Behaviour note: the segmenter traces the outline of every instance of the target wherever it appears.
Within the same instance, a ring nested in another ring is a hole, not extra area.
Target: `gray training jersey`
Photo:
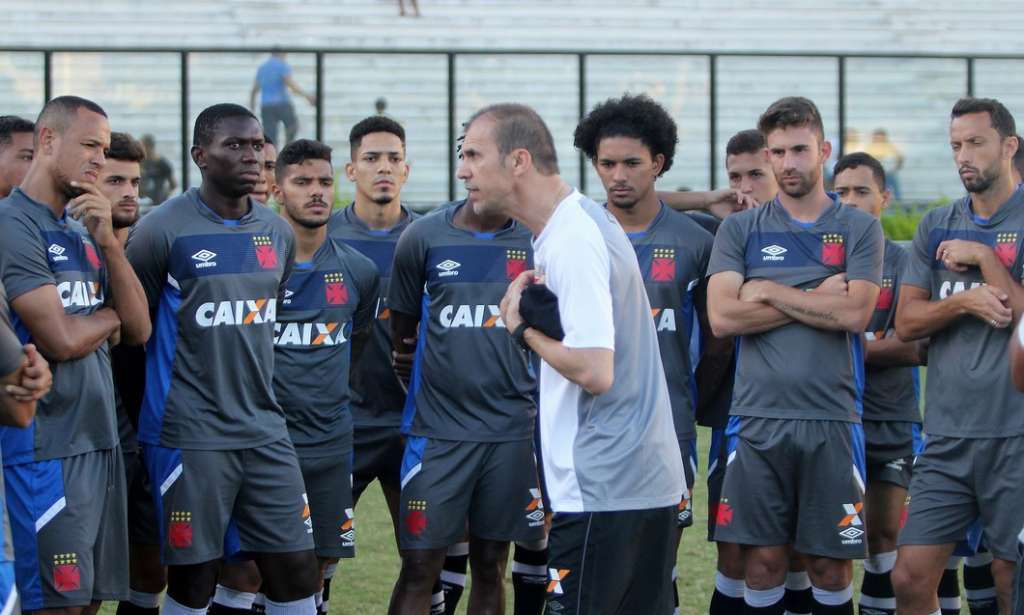
[[[540,435],[546,487],[554,512],[589,512],[651,509],[677,505],[681,499],[684,472],[673,423],[670,401],[649,302],[635,251],[618,222],[601,206],[575,191],[559,203],[540,235],[534,241],[537,266],[559,301],[559,313],[565,334],[562,344],[571,349],[613,349],[614,382],[608,391],[594,396],[542,360],[540,379]]]
[[[46,204],[32,200],[19,189],[15,189],[8,198],[0,202],[0,277],[11,301],[42,286],[53,285],[67,315],[87,316],[102,308],[109,294],[106,266],[90,235],[83,225],[65,214],[58,219]],[[115,447],[118,441],[113,384],[108,346],[105,341],[94,351],[80,358],[50,364],[53,380],[51,392],[38,402],[36,415],[30,427],[23,429],[7,427],[0,430],[4,465],[67,457]],[[16,311],[12,310],[12,322],[21,342],[27,343],[33,340]]]
[[[986,438],[1024,435],[1024,395],[1014,390],[1009,373],[1008,343],[1013,328],[994,328],[972,315],[963,315],[930,337],[926,388],[924,429],[927,434],[959,438]],[[963,273],[950,272],[936,256],[938,246],[942,241],[956,239],[978,242],[990,246],[1016,282],[1021,279],[1023,264],[1021,242],[1024,237],[1024,190],[1018,188],[1011,198],[988,220],[979,219],[972,214],[970,197],[965,197],[950,205],[929,211],[919,223],[903,284],[928,290],[932,301],[938,301],[985,284],[979,267],[970,267]]]
[[[527,357],[506,332],[498,308],[510,281],[532,265],[529,232],[515,222],[495,233],[478,233],[455,226],[453,218],[464,204],[443,208],[412,223],[398,242],[387,301],[393,311],[419,317],[420,323],[412,380],[403,415],[403,433],[446,440],[498,442],[532,438],[536,409],[533,397],[537,385]]]
[[[920,422],[918,367],[890,367],[865,364],[866,380],[863,403],[863,419],[878,421],[901,421]],[[895,317],[900,288],[909,256],[906,250],[888,239],[885,245],[881,289],[866,335],[870,341],[895,336]]]
[[[695,410],[697,395],[694,373],[700,353],[700,344],[697,291],[704,277],[713,243],[713,236],[688,215],[672,210],[662,204],[661,209],[646,231],[627,234],[635,250],[650,303],[672,407],[676,436],[680,440],[696,438],[695,421]]]
[[[298,453],[304,458],[346,454],[351,451],[353,425],[349,402],[349,377],[352,333],[369,325],[379,291],[378,275],[373,263],[354,249],[328,238],[308,263],[296,263],[287,284],[274,327],[275,361],[273,378],[276,397],[285,414],[289,433]]]
[[[355,427],[396,427],[400,425],[406,394],[393,369],[391,359],[390,313],[386,296],[391,275],[395,246],[410,222],[420,216],[403,207],[400,221],[390,229],[372,230],[356,214],[353,205],[333,214],[328,224],[330,236],[354,248],[375,263],[380,279],[380,296],[376,299],[375,314],[371,337],[358,364],[352,366],[351,377],[352,414]]]
[[[795,222],[776,199],[758,208],[734,214],[724,220],[717,234],[708,272],[709,276],[726,271],[739,272],[746,280],[764,279],[803,290],[811,290],[833,274],[845,272],[849,281],[863,280],[880,286],[883,260],[883,235],[879,222],[867,213],[841,205],[835,197],[815,223],[805,225]],[[864,358],[860,334],[815,328],[795,321],[762,333],[738,337],[739,353],[731,415],[771,418],[861,421],[864,379]]]
[[[202,202],[198,189],[194,188],[158,207],[134,225],[126,251],[147,295],[153,319],[153,331],[146,350],[146,385],[139,423],[139,442],[162,447],[207,450],[231,450],[256,447],[281,439],[286,433],[285,419],[271,389],[274,360],[274,329],[279,297],[293,265],[294,239],[290,226],[274,212],[249,198],[250,211],[238,220],[224,220]]]

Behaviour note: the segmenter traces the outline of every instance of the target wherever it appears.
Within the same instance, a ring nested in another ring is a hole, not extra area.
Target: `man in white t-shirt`
[[[515,339],[541,356],[540,435],[547,494],[555,514],[550,535],[548,611],[564,615],[595,612],[669,614],[672,610],[673,521],[684,475],[654,326],[636,254],[621,227],[604,209],[561,180],[551,133],[536,112],[522,105],[502,104],[480,110],[467,122],[458,175],[465,182],[473,208],[482,213],[499,213],[515,218],[533,231],[537,271],[523,273],[511,284],[502,304],[502,319]],[[556,340],[525,324],[519,313],[519,297],[528,283],[542,280],[558,298],[564,340]]]

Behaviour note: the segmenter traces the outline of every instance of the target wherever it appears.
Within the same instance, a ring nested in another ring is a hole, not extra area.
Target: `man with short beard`
[[[852,614],[852,561],[865,557],[861,512],[863,493],[863,436],[860,424],[863,359],[861,337],[878,299],[884,242],[879,222],[863,212],[843,206],[823,189],[823,165],[831,152],[817,107],[806,98],[790,97],[773,102],[758,121],[781,192],[769,204],[727,217],[718,231],[709,267],[709,316],[715,335],[741,336],[733,402],[727,431],[729,458],[716,516],[715,540],[745,545],[745,613],[782,615],[790,548],[805,556],[814,598],[813,613],[825,615]]]
[[[900,534],[898,556],[892,579],[900,615],[925,615],[939,612],[934,594],[947,559],[972,522],[980,517],[987,547],[994,557],[991,567],[1001,612],[1009,611],[1024,487],[1017,474],[1024,455],[1024,396],[1013,388],[1006,366],[1011,323],[1019,319],[1024,307],[1021,248],[1024,223],[1024,192],[1013,178],[1012,161],[1020,145],[1013,116],[995,99],[963,98],[956,103],[951,113],[950,144],[967,196],[950,205],[929,211],[919,223],[896,314],[896,334],[905,341],[929,337],[925,418],[926,446],[914,465],[907,522]]]
[[[145,354],[142,347],[121,344],[111,349],[111,360],[115,386],[118,424],[128,492],[129,565],[129,598],[118,605],[118,615],[155,615],[159,610],[159,596],[166,585],[166,571],[160,560],[159,537],[151,488],[139,451],[136,429],[145,381]],[[139,218],[139,196],[142,163],[145,158],[144,146],[126,133],[112,132],[106,161],[98,182],[99,191],[111,202],[113,231],[122,245],[126,243],[130,229]]]
[[[16,116],[0,116],[0,199],[8,196],[15,186],[20,184],[33,159],[34,148],[33,141],[34,124],[30,121]]]

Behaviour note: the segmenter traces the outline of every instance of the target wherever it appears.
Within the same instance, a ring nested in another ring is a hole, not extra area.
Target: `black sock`
[[[735,615],[744,611],[744,600],[743,596],[744,584],[743,580],[725,577],[721,572],[715,572],[715,588],[709,607],[709,615]]]
[[[147,608],[138,606],[127,600],[118,603],[116,615],[158,615],[160,610],[159,607]]]
[[[208,615],[252,615],[252,610],[250,609],[233,608],[213,601],[208,608]]]
[[[942,615],[959,615],[961,608],[960,592],[957,571],[960,558],[955,557],[950,559],[945,570],[943,572],[938,588],[938,598]]]
[[[786,612],[795,615],[809,615],[813,612],[814,600],[809,578],[806,572],[788,572],[786,581],[784,603]]]
[[[541,615],[545,603],[548,578],[547,564],[548,558],[548,549],[536,550],[529,549],[517,543],[514,548],[512,568],[512,581],[514,597],[514,615]]]
[[[447,615],[446,606],[445,592],[440,580],[437,580],[432,589],[431,605],[430,610],[430,615]]]
[[[966,558],[964,568],[963,577],[966,597],[971,615],[998,615],[998,607],[994,582],[991,572],[991,553],[979,551],[978,555]]]
[[[852,598],[841,605],[827,605],[816,602],[814,603],[812,611],[813,615],[854,615],[854,608]]]
[[[441,574],[440,582],[444,596],[444,615],[454,615],[466,584],[466,575],[468,562],[469,546],[467,541],[450,546],[444,562]]]
[[[895,615],[895,595],[891,580],[891,571],[896,559],[896,551],[870,555],[864,562],[864,573],[859,606],[861,615]]]

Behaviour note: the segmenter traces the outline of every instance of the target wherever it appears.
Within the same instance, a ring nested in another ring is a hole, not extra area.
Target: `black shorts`
[[[672,572],[675,561],[674,523],[677,506],[656,509],[583,513],[559,513],[554,516],[550,534],[549,579],[545,614],[550,615],[638,615],[670,615],[674,610]]]
[[[129,536],[129,543],[135,545],[147,545],[156,546],[160,545],[159,521],[156,514],[155,502],[148,475],[139,450],[123,452],[126,476],[127,492],[127,513]]]
[[[405,449],[404,440],[398,427],[378,427],[356,427],[353,432],[353,448],[352,489],[354,502],[358,502],[363,491],[375,480],[379,480],[382,486],[387,486],[397,492],[401,484],[400,472]]]
[[[914,455],[922,447],[921,423],[898,421],[882,421],[864,420],[862,423],[864,432],[867,474],[867,483],[882,482],[890,483],[905,489],[909,487]]]

